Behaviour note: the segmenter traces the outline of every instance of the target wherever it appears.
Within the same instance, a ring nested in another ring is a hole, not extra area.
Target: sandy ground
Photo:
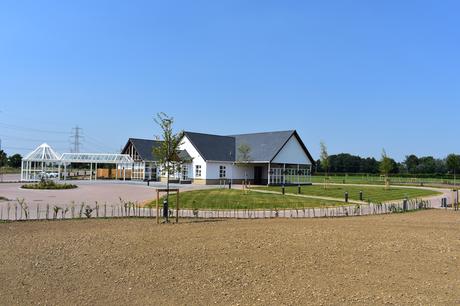
[[[412,213],[365,217],[325,219],[306,219],[236,220],[159,225],[147,219],[134,219],[0,223],[0,305],[74,304],[94,305],[189,304],[336,304],[403,304],[460,305],[460,213],[452,211],[431,210]]]

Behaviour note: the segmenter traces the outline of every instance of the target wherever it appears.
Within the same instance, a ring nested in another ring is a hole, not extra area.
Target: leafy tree
[[[419,158],[415,155],[411,154],[413,155],[410,155],[406,156],[404,163],[408,172],[409,173],[414,174],[416,171],[419,164]]]
[[[325,144],[322,140],[320,143],[320,155],[321,165],[323,168],[325,172],[325,177],[324,186],[325,190],[327,188],[327,184],[326,183],[328,178],[329,162],[329,157],[326,145]]]
[[[154,120],[159,126],[162,132],[161,138],[164,139],[159,146],[153,148],[153,155],[157,158],[159,163],[163,170],[166,174],[167,178],[167,188],[166,201],[169,201],[170,174],[180,170],[181,165],[184,162],[179,153],[179,148],[182,142],[183,135],[182,131],[178,133],[174,133],[172,128],[174,120],[163,112],[159,112]]]
[[[12,168],[17,168],[21,167],[22,156],[19,154],[14,154],[8,158],[8,166]]]
[[[387,154],[385,150],[384,148],[382,151],[382,155],[380,163],[380,168],[381,174],[385,176],[385,185],[387,189],[389,186],[389,180],[388,178],[390,173],[394,170],[395,164],[394,160],[391,159]]]
[[[0,150],[0,167],[2,167],[6,166],[7,162],[7,154],[2,150]]]
[[[449,154],[446,159],[446,164],[448,169],[452,171],[454,175],[454,183],[455,185],[456,178],[456,174],[460,169],[460,155],[450,154]]]
[[[430,156],[426,156],[424,157],[420,157],[419,160],[419,164],[416,169],[418,170],[416,172],[420,174],[434,174],[436,170],[436,161],[434,157]]]

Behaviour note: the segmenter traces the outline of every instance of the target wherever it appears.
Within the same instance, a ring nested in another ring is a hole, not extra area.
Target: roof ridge
[[[260,132],[251,133],[237,134],[227,135],[230,136],[235,136],[252,135],[268,134],[275,133],[287,133],[285,132],[293,133],[297,131],[294,129],[292,130],[280,130],[276,131]]]
[[[230,135],[221,135],[205,133],[197,132],[188,131],[184,131],[184,134],[190,133],[192,134],[196,134],[209,136],[220,137],[225,137],[234,138]]]
[[[139,140],[154,141],[160,141],[160,142],[164,140],[151,139],[143,138],[135,138],[131,137],[131,138],[128,139],[131,140]]]

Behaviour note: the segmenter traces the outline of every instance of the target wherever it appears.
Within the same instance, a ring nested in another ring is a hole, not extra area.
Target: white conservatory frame
[[[48,144],[44,143],[30,153],[23,159],[21,167],[21,181],[37,181],[44,177],[55,177],[59,179],[61,178],[61,167],[64,167],[64,180],[67,180],[67,166],[73,163],[83,163],[90,164],[90,180],[93,180],[93,163],[96,173],[94,179],[97,180],[97,172],[98,164],[115,164],[117,169],[116,174],[116,179],[118,179],[118,169],[121,169],[123,181],[126,179],[126,170],[128,169],[133,170],[134,160],[127,154],[97,153],[63,153],[60,157]],[[132,176],[133,171],[131,171]]]
[[[21,165],[21,181],[38,181],[46,174],[54,173],[59,172],[60,157],[48,144],[44,143],[33,151],[23,158]]]
[[[134,161],[129,155],[125,154],[99,153],[63,153],[60,159],[61,165],[65,166],[64,167],[64,180],[66,180],[67,169],[67,165],[70,165],[72,163],[85,163],[90,164],[90,180],[92,180],[93,164],[95,165],[95,169],[96,173],[94,179],[97,180],[97,170],[98,164],[115,164],[117,169],[116,174],[116,179],[118,179],[118,169],[122,169],[123,180],[127,179],[126,178],[126,170],[133,168]]]

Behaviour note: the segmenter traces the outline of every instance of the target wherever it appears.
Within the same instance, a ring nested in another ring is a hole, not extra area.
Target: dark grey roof
[[[140,156],[143,161],[155,161],[156,159],[153,155],[153,148],[158,146],[161,145],[162,141],[145,139],[129,138],[128,142],[125,146],[125,147],[122,151],[122,153],[126,153],[125,151],[127,147],[130,142],[132,143],[135,149]]]
[[[271,161],[279,151],[289,139],[295,131],[291,130],[289,131],[270,132],[260,133],[244,134],[236,135],[232,135],[236,140],[237,159],[239,158],[238,153],[239,155],[238,149],[242,144],[250,146],[250,151],[249,155],[251,161]]]
[[[178,155],[179,155],[180,160],[183,161],[192,161],[192,158],[186,150],[180,150]]]
[[[143,161],[157,161],[158,159],[154,157],[153,148],[161,145],[162,141],[145,139],[130,138],[121,153],[130,153],[125,151],[131,141],[135,149]],[[186,150],[181,150],[179,153],[180,158],[183,160],[191,160],[191,157]]]
[[[230,136],[222,136],[199,133],[191,132],[184,132],[184,134],[192,143],[200,154],[205,160],[218,161],[235,161],[235,138]]]
[[[214,135],[190,132],[183,132],[187,136],[203,158],[208,161],[236,161],[238,158],[238,148],[243,144],[250,146],[249,156],[251,161],[256,162],[271,162],[291,137],[296,137],[312,163],[314,163],[313,159],[295,130],[283,131],[245,134],[225,136]]]

